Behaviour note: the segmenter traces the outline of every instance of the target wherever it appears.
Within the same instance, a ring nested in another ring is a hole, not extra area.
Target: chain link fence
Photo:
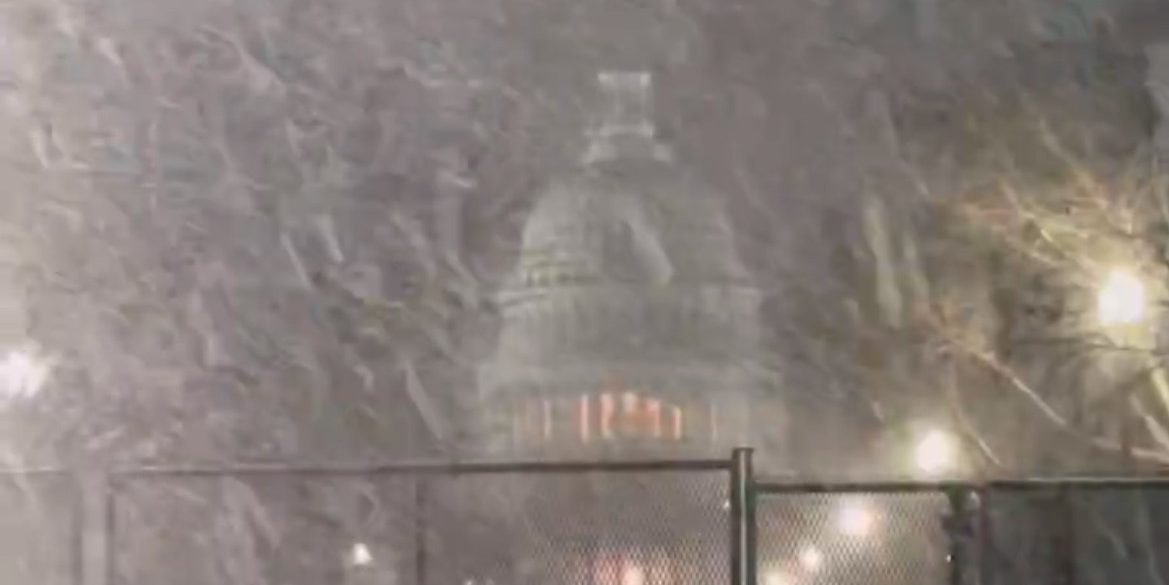
[[[759,539],[758,550],[759,584],[764,585],[790,585],[818,583],[838,585],[940,585],[948,582],[950,541],[941,520],[948,515],[949,505],[946,495],[938,493],[874,493],[845,491],[836,493],[787,492],[761,496],[758,506]]]
[[[82,500],[78,485],[70,474],[61,472],[26,472],[20,473],[0,474],[0,584],[72,585],[79,582],[81,546]]]
[[[727,583],[729,562],[728,478],[724,462],[672,462],[618,466],[603,464],[400,468],[363,472],[150,473],[122,476],[114,487],[109,585],[251,585],[255,584],[502,585],[522,584],[669,585],[677,583]]]
[[[757,484],[759,539],[757,549],[760,585],[849,585],[853,584],[906,585],[1014,585],[1019,583],[1054,585],[1164,585],[1169,577],[1169,484],[1161,479],[1120,479],[1012,480],[930,485],[926,483],[809,484],[764,481]]]
[[[982,581],[989,585],[1006,585],[1016,583],[1054,583],[1062,585],[1162,584],[1169,582],[1169,485],[1160,481],[1119,480],[1055,483],[1048,485],[988,491],[984,499]]]
[[[110,474],[103,484],[62,472],[0,473],[0,583],[39,585],[593,585],[1011,585],[1021,583],[1072,585],[1163,585],[1169,569],[1169,482],[1150,480],[1011,481],[928,485],[919,483],[809,484],[756,480],[741,454],[730,460],[606,463],[414,464],[361,468],[138,469]]]

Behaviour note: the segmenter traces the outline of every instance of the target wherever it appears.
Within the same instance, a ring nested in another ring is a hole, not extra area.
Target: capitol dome
[[[525,226],[519,260],[497,295],[502,323],[496,354],[479,369],[486,442],[493,454],[544,455],[720,452],[741,441],[749,402],[762,383],[753,366],[759,340],[758,309],[760,295],[742,264],[718,193],[674,164],[666,149],[656,142],[648,117],[648,74],[601,76],[612,106],[577,174],[556,180],[542,193]]]
[[[671,165],[652,159],[617,159],[590,165],[579,175],[553,184],[542,196],[526,223],[519,266],[502,292],[502,297],[559,281],[581,283],[618,282],[630,284],[700,283],[749,284],[748,275],[737,255],[732,232],[716,192]]]

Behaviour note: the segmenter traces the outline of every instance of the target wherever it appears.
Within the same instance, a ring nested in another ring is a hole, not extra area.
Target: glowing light
[[[870,534],[875,523],[875,515],[871,507],[864,502],[858,501],[847,502],[838,510],[836,521],[839,530],[846,535],[854,537],[864,537]]]
[[[823,556],[819,549],[813,546],[807,546],[799,552],[799,562],[805,571],[810,572],[816,572],[823,566]]]
[[[950,435],[938,430],[933,430],[926,434],[917,445],[915,451],[915,461],[919,470],[930,475],[938,474],[953,469],[957,461],[958,449],[956,442]]]
[[[23,349],[10,351],[0,359],[0,400],[26,398],[33,396],[40,392],[48,378],[51,368],[51,363],[40,357],[32,350]]]
[[[783,571],[779,570],[771,570],[764,573],[763,585],[794,585],[794,582],[790,575]]]
[[[365,543],[358,542],[353,544],[349,553],[349,560],[352,565],[360,567],[369,566],[373,564],[373,556],[371,551]]]
[[[1131,324],[1139,321],[1143,318],[1146,305],[1146,293],[1144,283],[1137,276],[1127,271],[1118,269],[1110,272],[1097,294],[1097,311],[1100,324],[1106,326],[1111,326]]]
[[[621,585],[645,585],[646,581],[644,570],[640,567],[635,565],[626,566],[622,573],[621,580]]]

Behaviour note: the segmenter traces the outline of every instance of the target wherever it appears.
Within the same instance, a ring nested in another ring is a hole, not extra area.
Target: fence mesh
[[[760,585],[803,585],[820,584],[843,585],[939,585],[947,582],[949,543],[945,525],[949,512],[946,496],[934,493],[909,494],[830,493],[777,493],[761,495],[758,502],[758,577]]]
[[[102,481],[82,484],[71,473],[0,474],[0,582],[36,585],[81,585],[83,576],[106,570],[105,576],[85,581],[107,585],[321,585],[708,585],[731,581],[729,478],[727,472],[650,468],[631,471],[520,467],[517,471],[479,465],[474,472],[316,472],[300,473],[114,474],[107,501]],[[868,494],[851,485],[829,494],[824,486],[756,485],[758,585],[881,585],[1057,583],[1061,585],[1164,585],[1169,574],[1169,483],[1105,482],[1024,482],[951,488],[968,493],[966,523],[958,522],[947,495],[928,486],[878,487]],[[107,523],[84,504],[82,485],[90,500],[111,502]],[[82,560],[83,539],[102,533],[101,547]],[[94,552],[110,561],[93,562]]]
[[[68,585],[77,583],[80,558],[80,499],[77,486],[70,476],[63,474],[0,474],[0,583],[48,585]]]
[[[259,583],[301,584],[498,585],[512,584],[671,585],[686,583],[726,583],[729,579],[727,480],[726,473],[657,471],[650,472],[484,473],[453,475],[382,475],[371,477],[305,477],[272,475],[253,477],[154,477],[125,481],[116,490],[113,585],[251,585]]]
[[[1138,488],[1128,487],[1082,489],[1057,487],[1039,490],[991,492],[986,497],[983,573],[986,584],[1032,583],[1064,583],[1072,585],[1111,585],[1119,582],[1128,585],[1162,585],[1169,576],[1169,488]]]

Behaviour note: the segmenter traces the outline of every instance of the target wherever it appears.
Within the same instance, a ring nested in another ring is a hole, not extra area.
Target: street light
[[[1097,294],[1097,314],[1100,324],[1104,326],[1114,326],[1134,324],[1143,318],[1146,307],[1146,291],[1145,286],[1141,279],[1129,271],[1121,269],[1114,269],[1109,273]]]
[[[821,567],[823,563],[823,555],[817,547],[809,545],[802,549],[799,554],[799,563],[806,572],[811,573],[817,572]]]
[[[353,544],[349,552],[348,557],[350,564],[356,567],[366,567],[371,565],[374,559],[371,551],[367,544],[360,542]]]
[[[836,521],[839,530],[847,536],[861,538],[869,535],[875,523],[875,516],[870,506],[861,501],[851,501],[846,503],[838,510]]]
[[[639,565],[630,565],[625,567],[620,580],[621,585],[645,585],[646,581],[645,571]]]
[[[53,364],[31,349],[14,349],[6,353],[0,360],[0,400],[26,398],[36,395],[41,390],[48,377]]]
[[[763,585],[793,585],[793,580],[789,574],[781,570],[774,569],[768,571],[764,574]]]
[[[955,439],[947,433],[936,429],[925,434],[916,446],[914,454],[915,464],[920,471],[928,475],[937,475],[953,469],[957,463],[958,449]]]

